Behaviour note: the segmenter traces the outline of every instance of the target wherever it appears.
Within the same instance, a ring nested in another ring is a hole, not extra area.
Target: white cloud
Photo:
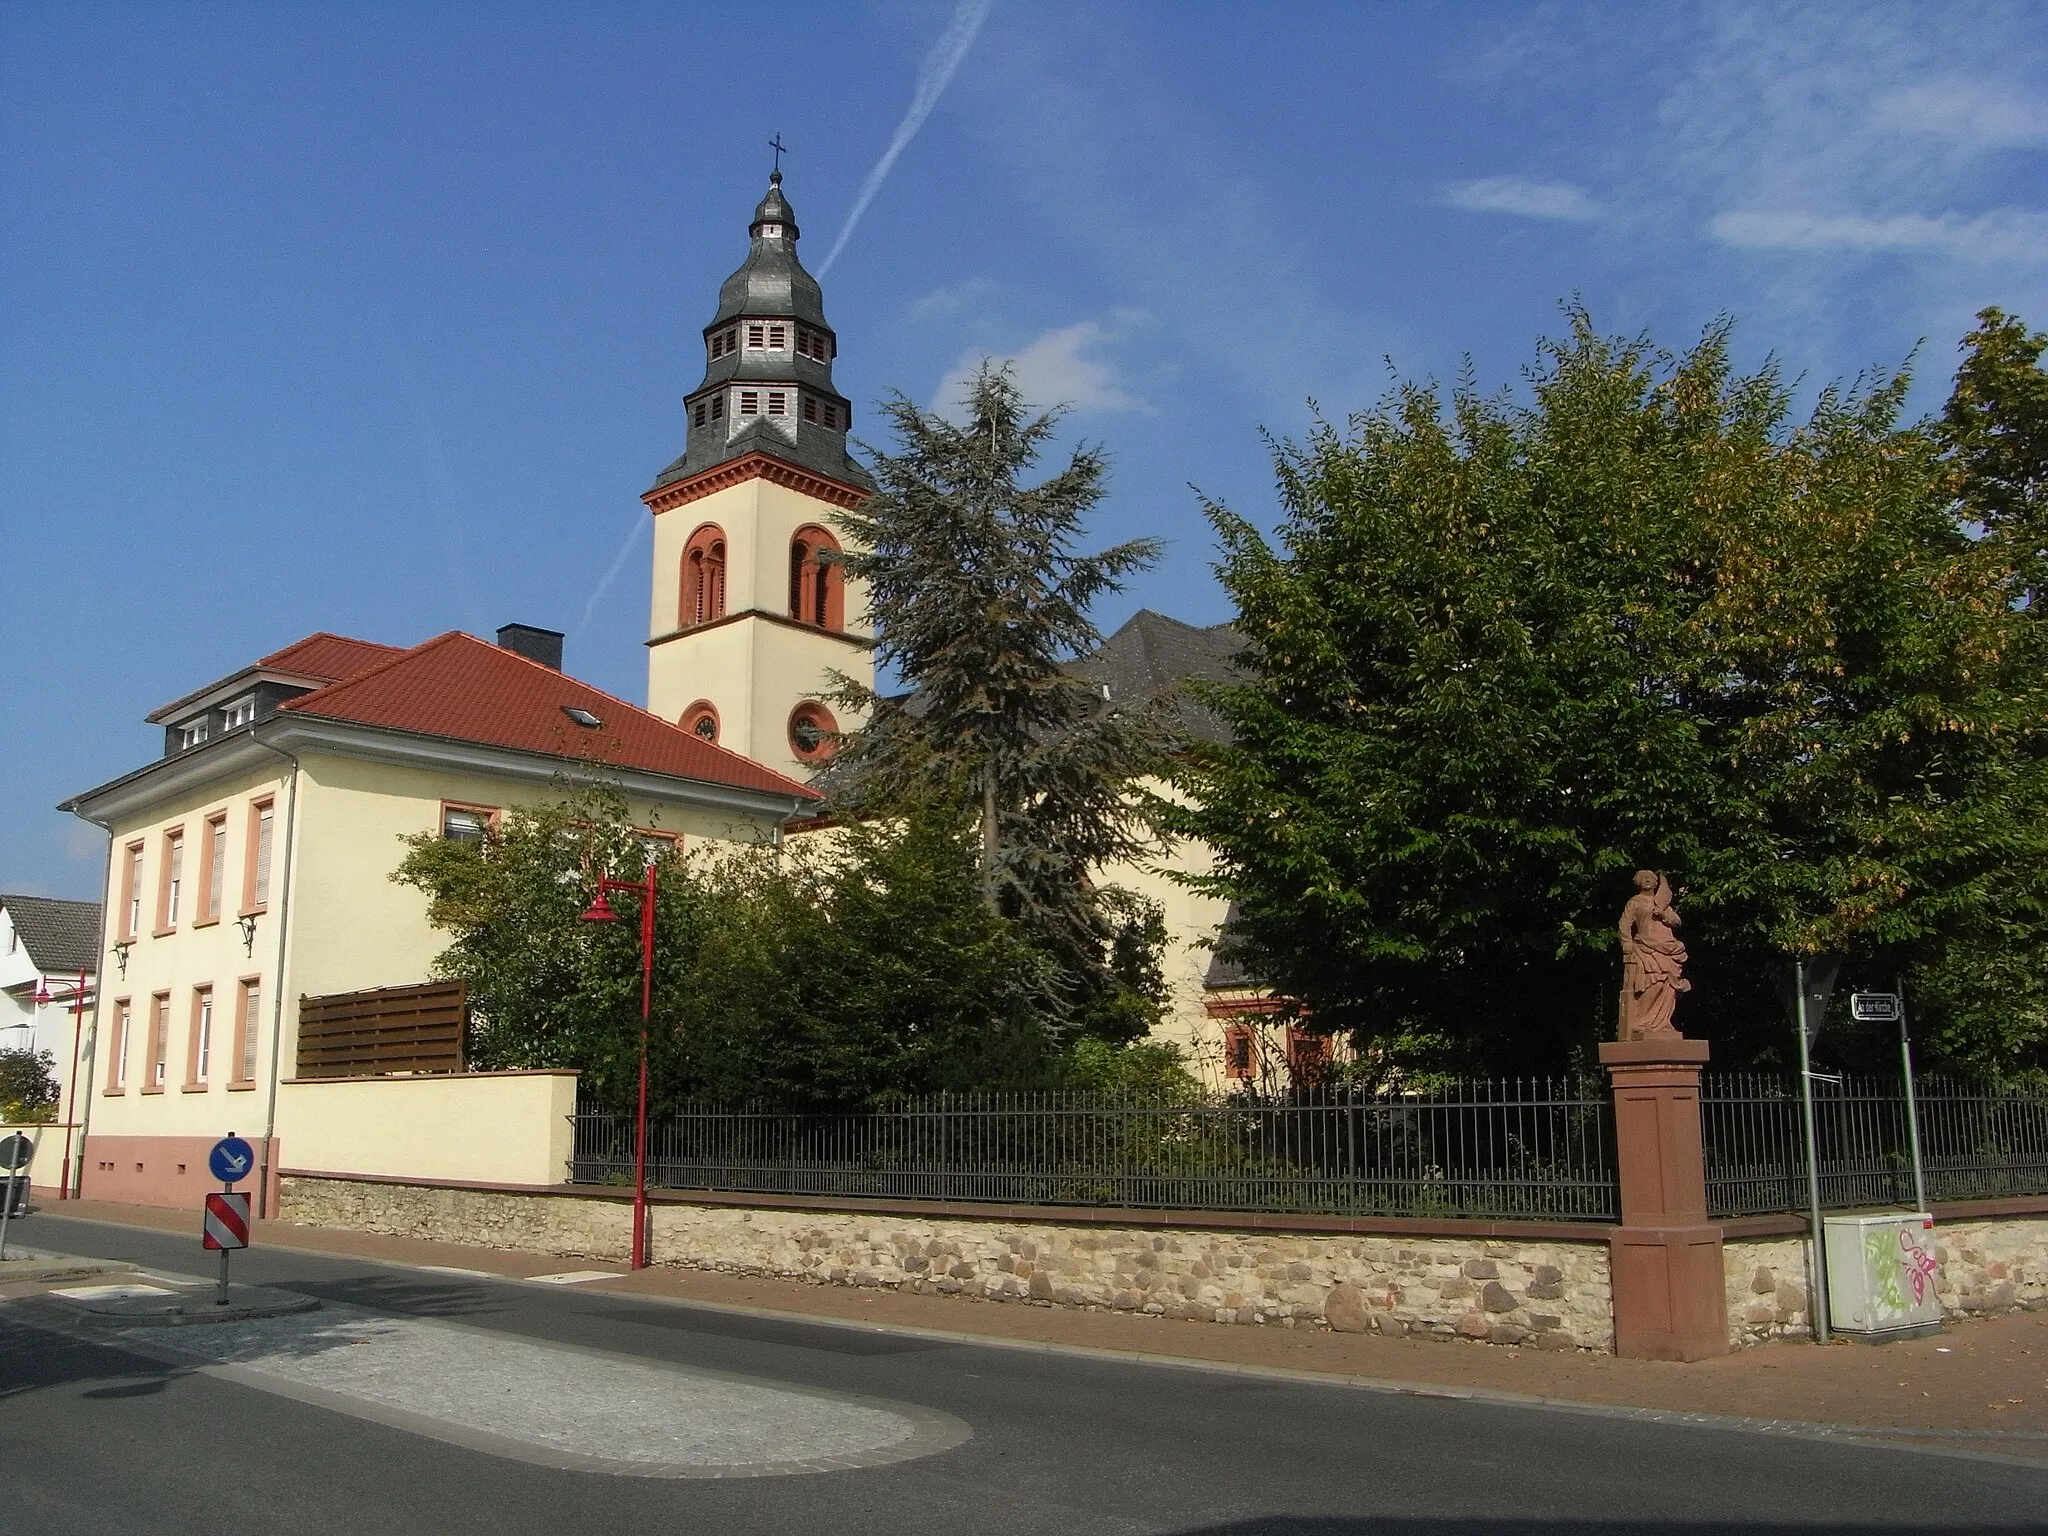
[[[2048,102],[2010,86],[1950,76],[1940,81],[1917,85],[1888,93],[1873,104],[1873,121],[1880,128],[1944,139],[1969,149],[1996,150],[2048,144]]]
[[[2048,213],[2018,208],[2001,208],[1975,217],[1950,213],[1934,216],[1914,213],[1885,216],[1747,210],[1724,212],[1712,221],[1711,232],[1724,243],[1739,247],[1820,252],[1925,252],[1974,261],[2040,263],[2048,260]]]
[[[1037,410],[1063,406],[1076,412],[1101,411],[1136,411],[1149,414],[1153,408],[1126,387],[1114,363],[1091,353],[1122,334],[1096,321],[1088,320],[1047,331],[1021,350],[1004,358],[975,348],[963,353],[935,390],[932,409],[950,415],[956,408],[968,382],[985,358],[1010,363],[1025,402]],[[1119,320],[1130,321],[1139,317],[1119,314]]]
[[[953,315],[962,311],[985,305],[998,292],[998,283],[984,277],[974,277],[958,283],[937,288],[912,302],[905,311],[906,321],[920,323]]]
[[[1584,189],[1569,183],[1538,181],[1514,177],[1495,177],[1448,183],[1439,190],[1442,204],[1468,212],[1503,213],[1547,220],[1588,221],[1600,217],[1600,207]]]

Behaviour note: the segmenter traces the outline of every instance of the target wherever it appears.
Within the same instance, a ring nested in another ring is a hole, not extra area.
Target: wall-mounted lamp
[[[253,945],[258,919],[253,915],[243,915],[236,920],[245,946],[245,957],[253,957]]]
[[[122,940],[115,943],[112,947],[117,963],[121,978],[125,980],[127,968],[129,950],[133,947],[133,940]]]

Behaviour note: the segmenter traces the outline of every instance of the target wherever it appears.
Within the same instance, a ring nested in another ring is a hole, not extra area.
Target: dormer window
[[[255,701],[252,695],[229,704],[224,711],[223,722],[223,730],[233,730],[251,723],[255,716]]]
[[[209,732],[207,719],[203,717],[179,727],[179,751],[189,750],[205,742],[208,738]]]

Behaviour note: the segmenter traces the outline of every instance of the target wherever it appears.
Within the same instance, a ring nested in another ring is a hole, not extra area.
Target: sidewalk
[[[1470,1343],[1175,1321],[1130,1314],[815,1285],[799,1281],[657,1267],[580,1287],[808,1318],[933,1331],[958,1337],[1353,1378],[1436,1391],[1468,1390],[1569,1403],[1739,1417],[1886,1432],[1887,1438],[2048,1459],[2048,1311],[1955,1321],[1943,1335],[1882,1345],[1776,1343],[1688,1365]],[[618,1265],[273,1222],[254,1222],[253,1245],[522,1279]],[[195,1213],[81,1200],[43,1205],[41,1215],[192,1234],[195,1263],[199,1258]],[[15,1229],[24,1242],[61,1249],[61,1228],[29,1218]]]

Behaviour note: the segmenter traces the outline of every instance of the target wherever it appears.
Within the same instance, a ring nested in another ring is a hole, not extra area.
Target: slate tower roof
[[[867,473],[846,451],[851,403],[836,391],[831,374],[837,339],[826,319],[820,285],[803,267],[795,249],[800,231],[777,170],[749,223],[749,255],[722,285],[716,314],[703,330],[706,365],[702,381],[685,399],[688,436],[686,451],[659,473],[652,488],[656,490],[756,452],[864,491],[874,487]]]

